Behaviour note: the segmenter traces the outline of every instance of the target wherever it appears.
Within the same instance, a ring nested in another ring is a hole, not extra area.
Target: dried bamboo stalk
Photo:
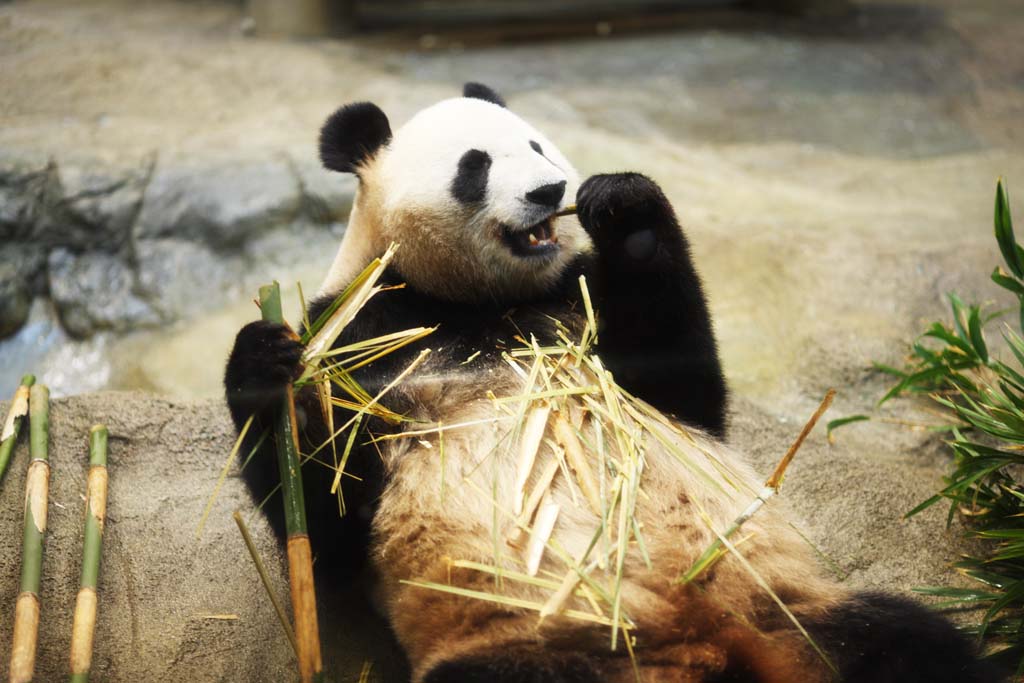
[[[581,489],[592,511],[601,516],[602,508],[598,484],[595,479],[591,466],[588,462],[580,442],[573,428],[563,416],[559,415],[555,421],[553,430],[556,441],[565,449],[567,461],[575,473]]]
[[[283,606],[271,585],[269,576],[256,548],[255,544],[240,512],[235,509],[233,516],[262,583],[269,597],[284,631],[294,652],[298,657],[298,648],[294,632],[289,621]]]
[[[561,465],[556,457],[545,467],[515,523],[509,533],[507,539],[508,544],[514,547],[518,547],[522,543],[523,529],[528,526],[544,495],[550,487],[554,477]]]
[[[23,419],[28,411],[30,387],[35,383],[35,376],[28,374],[22,378],[21,383],[14,395],[0,434],[0,479],[1,481],[14,449]]]
[[[536,576],[548,541],[553,533],[554,527],[561,509],[559,504],[550,502],[544,502],[538,511],[527,546],[526,559],[528,576]]]
[[[723,539],[729,539],[773,497],[777,494],[786,470],[797,452],[822,415],[830,406],[836,393],[834,389],[830,389],[815,412],[805,425],[755,499],[709,546],[680,578],[679,583],[685,584],[694,580],[728,551]]]
[[[79,593],[76,599],[70,653],[70,663],[71,673],[68,683],[87,683],[89,679],[97,610],[97,590],[108,487],[107,460],[107,447],[108,433],[105,425],[94,425],[90,432],[90,465],[87,487],[82,568]]]
[[[31,461],[26,479],[25,514],[20,592],[17,600],[10,666],[10,683],[29,683],[33,677],[39,625],[39,591],[44,538],[47,518],[48,489],[50,469],[48,459],[49,414],[48,409],[49,392],[46,386],[36,384],[31,387],[29,400],[30,452]]]
[[[514,512],[517,516],[523,511],[523,496],[526,484],[533,467],[537,453],[540,447],[550,411],[550,406],[545,404],[531,409],[525,423],[520,441],[520,450],[517,465],[514,505]]]
[[[322,664],[317,619],[311,548],[308,533],[299,456],[298,434],[292,385],[288,385],[275,426],[275,436],[285,512],[290,583],[300,677],[303,683],[308,683],[322,676]],[[279,286],[276,280],[272,285],[261,287],[259,291],[260,308],[264,320],[284,324]]]

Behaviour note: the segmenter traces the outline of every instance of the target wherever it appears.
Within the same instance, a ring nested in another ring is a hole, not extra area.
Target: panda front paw
[[[289,384],[299,377],[302,371],[301,357],[304,349],[292,330],[284,325],[263,321],[255,321],[244,326],[238,334],[226,368],[225,385],[228,404],[236,421],[248,419],[249,415],[262,410],[274,400],[282,395]]]
[[[678,231],[672,209],[660,188],[654,181],[639,173],[618,173],[591,176],[581,185],[577,193],[577,214],[582,225],[591,237],[599,252],[620,254],[635,261],[646,261],[654,256],[661,241],[666,238],[671,230]]]

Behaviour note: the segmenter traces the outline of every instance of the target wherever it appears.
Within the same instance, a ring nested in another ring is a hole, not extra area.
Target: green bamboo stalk
[[[101,555],[101,546],[106,507],[108,484],[107,461],[107,427],[98,424],[92,427],[90,433],[90,467],[87,487],[83,552],[83,560],[79,591],[75,607],[70,654],[71,674],[68,683],[89,683],[97,609],[97,588]]]
[[[35,375],[28,374],[22,377],[20,385],[14,395],[5,421],[0,429],[0,476],[1,481],[8,465],[16,443],[24,416],[27,412],[30,388],[35,382]]]
[[[39,592],[44,538],[46,525],[49,476],[50,472],[48,457],[49,413],[49,394],[47,386],[36,384],[31,387],[29,400],[30,452],[31,461],[26,479],[25,514],[20,592],[17,600],[10,666],[10,683],[30,683],[33,677],[39,625]]]
[[[309,540],[301,475],[293,387],[289,384],[275,423],[275,437],[282,488],[287,536],[290,584],[300,676],[303,683],[319,680],[322,675],[322,667],[312,566],[312,554]],[[259,301],[263,320],[284,325],[279,284],[275,282],[259,289]]]

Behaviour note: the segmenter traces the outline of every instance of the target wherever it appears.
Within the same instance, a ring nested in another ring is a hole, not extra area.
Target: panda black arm
[[[586,271],[599,316],[599,353],[624,389],[691,424],[722,437],[725,427],[726,389],[702,284],[690,258],[689,246],[666,197],[653,181],[637,173],[591,176],[580,188],[577,195],[577,216],[595,244],[596,253]]]
[[[240,432],[251,415],[253,420],[240,450],[241,457],[248,460],[241,473],[256,504],[266,501],[262,509],[279,538],[286,538],[283,509],[278,495],[270,495],[280,483],[280,473],[272,436],[274,419],[286,386],[300,375],[302,346],[284,326],[262,321],[247,324],[238,334],[227,364],[225,378],[226,400],[236,427]],[[337,498],[330,493],[334,470],[308,460],[303,466],[303,485],[311,544],[319,562],[331,565],[332,570],[343,574],[358,571],[366,554],[361,547],[368,541],[368,519],[357,500],[351,515],[339,517]],[[309,453],[330,437],[315,395],[309,388],[296,392],[296,406],[300,418],[302,453]],[[361,459],[373,465],[376,459]]]
[[[240,450],[243,460],[256,449],[242,473],[255,501],[260,502],[270,493],[280,480],[277,462],[274,452],[272,432],[275,414],[288,383],[294,380],[298,371],[302,348],[283,325],[262,321],[255,321],[244,326],[238,333],[226,367],[224,380],[226,400],[236,428],[240,433],[251,416],[252,423],[247,431]],[[263,508],[278,537],[284,537],[284,518],[281,506],[268,505]]]

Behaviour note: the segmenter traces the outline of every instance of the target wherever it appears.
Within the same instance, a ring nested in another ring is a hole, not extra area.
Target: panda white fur
[[[321,159],[332,170],[356,174],[360,181],[347,232],[310,315],[313,319],[391,241],[402,244],[383,282],[407,285],[375,296],[338,341],[338,345],[414,327],[439,327],[424,341],[362,369],[357,378],[372,394],[389,382],[424,347],[435,349],[428,362],[388,397],[388,407],[416,419],[415,426],[471,423],[495,415],[486,394],[521,394],[524,382],[499,358],[517,334],[553,342],[556,319],[577,333],[583,321],[577,277],[585,273],[599,315],[599,355],[623,388],[689,427],[693,444],[666,427],[665,436],[710,470],[712,458],[727,464],[752,493],[759,481],[742,459],[723,445],[726,393],[705,300],[683,233],[658,185],[637,173],[596,176],[584,182],[552,142],[508,109],[499,96],[483,85],[467,84],[463,96],[440,102],[419,113],[393,134],[384,112],[368,102],[345,106],[329,118],[321,133]],[[739,562],[727,557],[688,587],[675,581],[715,537],[697,511],[704,510],[715,528],[724,529],[751,500],[751,496],[727,495],[703,481],[658,443],[648,443],[644,499],[637,509],[652,568],[634,551],[627,559],[622,586],[622,609],[634,620],[639,675],[645,683],[750,682],[767,683],[957,681],[983,683],[999,680],[973,653],[972,646],[941,618],[908,600],[877,594],[856,594],[824,577],[808,549],[772,503],[745,526],[744,555],[826,652],[839,674],[834,673]],[[494,577],[471,569],[451,569],[451,558],[492,564],[495,557],[495,509],[512,509],[516,449],[495,448],[503,429],[487,422],[446,432],[444,475],[435,435],[365,444],[350,460],[344,490],[350,513],[339,518],[330,469],[306,465],[304,475],[311,538],[321,577],[326,571],[343,580],[366,564],[377,577],[379,603],[409,659],[414,683],[632,682],[636,675],[625,648],[609,649],[608,628],[554,615],[539,623],[536,613],[402,584],[403,580],[439,582],[482,591],[494,591]],[[298,374],[301,349],[282,327],[255,321],[240,331],[226,371],[227,400],[237,426],[255,414],[259,434],[286,383]],[[581,556],[601,519],[572,501],[568,484],[556,475],[551,494],[563,507],[552,537],[573,557]],[[270,453],[259,453],[243,474],[259,501],[277,482],[277,465]],[[304,443],[320,444],[329,436],[310,395],[296,398],[305,408]],[[544,602],[551,590],[506,580],[503,593],[534,602]],[[541,568],[562,576],[567,567],[549,552]],[[516,552],[500,550],[506,570],[522,569]],[[366,436],[404,429],[371,420]],[[274,504],[264,508],[280,534],[284,523]],[[441,476],[451,483],[467,478],[476,485],[452,485],[442,501]],[[578,216],[553,218],[559,209],[575,201]],[[593,580],[604,583],[608,576],[595,567]]]

